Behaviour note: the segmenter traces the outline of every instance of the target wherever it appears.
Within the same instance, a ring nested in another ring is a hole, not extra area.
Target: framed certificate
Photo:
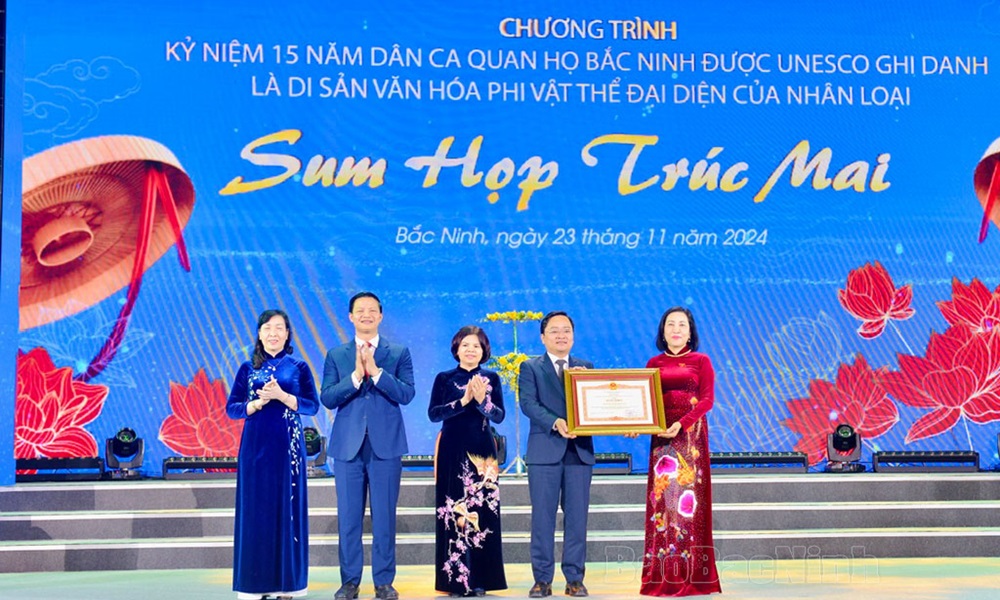
[[[565,379],[567,406],[567,420],[569,432],[579,435],[608,435],[632,433],[652,434],[665,432],[669,426],[665,421],[659,370],[652,368],[638,369],[586,369],[565,371]]]

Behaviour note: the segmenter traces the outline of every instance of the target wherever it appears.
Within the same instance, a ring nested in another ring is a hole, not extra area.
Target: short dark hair
[[[252,364],[255,369],[259,368],[267,358],[259,333],[262,326],[272,319],[275,316],[280,316],[284,319],[288,335],[283,350],[288,354],[292,354],[294,350],[291,345],[292,329],[288,315],[284,311],[277,309],[269,309],[264,311],[259,315],[255,332],[255,347],[252,359]]]
[[[669,315],[675,313],[684,313],[689,322],[689,326],[690,338],[688,342],[688,346],[691,351],[697,351],[699,346],[699,339],[695,320],[691,311],[684,307],[676,306],[667,309],[663,314],[660,320],[656,336],[656,347],[662,351],[667,351],[668,347],[663,334],[664,327]]]
[[[378,304],[380,314],[382,311],[382,305],[380,299],[373,292],[367,291],[362,291],[352,296],[349,302],[349,313],[353,313],[353,308],[357,300],[361,298],[373,298]]]
[[[575,326],[571,317],[564,311],[551,311],[544,316],[541,321],[540,326],[540,333],[544,335],[547,325],[551,319],[557,316],[563,316],[567,318],[571,324],[571,328],[575,331]]]
[[[457,333],[453,336],[451,344],[451,352],[456,361],[461,362],[458,356],[458,349],[463,339],[470,335],[476,335],[482,348],[483,353],[478,364],[482,364],[489,360],[491,356],[491,345],[488,337],[483,329],[474,325],[468,325],[459,329]]]

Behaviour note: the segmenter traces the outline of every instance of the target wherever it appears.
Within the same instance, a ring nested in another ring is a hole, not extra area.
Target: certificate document
[[[659,369],[585,369],[566,371],[565,378],[567,405],[567,421],[570,432],[579,435],[610,435],[630,433],[661,433],[667,430],[663,408]]]

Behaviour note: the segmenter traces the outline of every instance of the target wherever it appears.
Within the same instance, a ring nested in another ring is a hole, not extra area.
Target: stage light
[[[401,458],[402,472],[402,476],[407,477],[434,477],[435,456],[430,454],[418,454],[416,455],[403,455]]]
[[[826,472],[860,472],[865,470],[865,466],[858,462],[861,457],[861,436],[848,424],[842,423],[837,425],[833,432],[828,435],[827,453],[828,459]]]
[[[632,455],[629,453],[595,453],[595,464],[593,472],[596,475],[627,475],[631,473],[632,467]]]
[[[64,481],[86,481],[101,480],[105,475],[105,462],[98,457],[53,458],[43,457],[35,458],[18,458],[15,462],[16,471],[36,471],[32,473],[16,473],[15,482]]]
[[[310,427],[306,427],[304,430],[304,434],[306,455],[311,457],[320,453],[323,448],[323,441],[317,429]]]
[[[710,466],[713,472],[766,473],[806,473],[808,469],[808,459],[806,454],[801,452],[712,452],[710,456]]]
[[[136,455],[142,442],[133,429],[126,427],[119,430],[117,434],[112,438],[112,447],[113,455],[122,458],[129,458]]]
[[[430,454],[411,454],[401,456],[401,462],[404,469],[410,467],[415,468],[434,467],[434,456]]]
[[[134,429],[127,427],[123,427],[111,438],[106,438],[105,451],[105,459],[112,479],[133,479],[141,476],[137,469],[142,466],[144,455],[144,440],[138,437]]]
[[[833,434],[833,448],[838,452],[844,454],[850,454],[858,447],[859,437],[850,425],[844,424],[838,425]]]
[[[327,458],[326,443],[326,438],[320,434],[316,428],[312,427],[305,427],[303,433],[305,444],[305,450],[307,458],[307,477],[313,478],[320,477],[329,477],[331,474],[326,467]]]
[[[199,479],[230,478],[236,477],[238,459],[234,457],[174,457],[164,458],[162,469],[164,479]]]
[[[881,451],[873,454],[873,469],[878,472],[920,472],[924,473],[939,472],[979,472],[979,454],[974,451],[962,451]]]

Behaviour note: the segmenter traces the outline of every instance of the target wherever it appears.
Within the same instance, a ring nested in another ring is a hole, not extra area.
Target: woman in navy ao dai
[[[442,422],[435,458],[437,522],[436,531],[436,570],[435,589],[453,596],[482,596],[486,591],[507,589],[502,554],[497,451],[490,423],[501,423],[505,417],[500,379],[497,374],[480,367],[490,356],[489,340],[479,327],[467,326],[459,330],[452,340],[452,355],[460,362],[457,368],[437,374],[433,387],[428,412],[431,422]]]
[[[291,356],[291,328],[286,314],[280,311],[267,310],[258,318],[258,336],[253,359],[242,364],[235,378],[227,404],[227,412],[232,419],[245,419],[238,458],[234,547],[233,588],[241,600],[257,599],[267,596],[289,598],[306,595],[308,579],[308,512],[306,486],[306,460],[303,429],[299,416],[316,415],[319,404],[314,379],[307,365]]]

